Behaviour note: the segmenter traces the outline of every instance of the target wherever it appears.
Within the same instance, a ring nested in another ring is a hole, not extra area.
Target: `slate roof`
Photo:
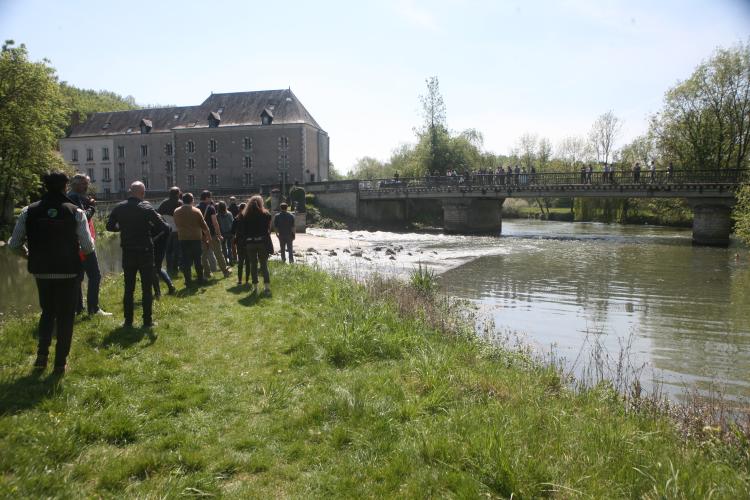
[[[274,124],[306,123],[320,129],[318,124],[290,89],[212,94],[201,104],[197,106],[154,108],[94,114],[88,120],[74,127],[68,137],[111,136],[131,133],[139,135],[141,120],[150,121],[152,125],[151,133],[168,132],[174,129],[197,128],[207,128],[209,116],[213,113],[218,113],[221,119],[220,127],[244,125],[261,125],[261,115],[264,109],[271,110]]]

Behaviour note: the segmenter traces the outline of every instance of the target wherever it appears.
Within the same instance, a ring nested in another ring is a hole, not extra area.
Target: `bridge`
[[[728,246],[731,229],[731,210],[735,202],[735,191],[750,179],[749,171],[742,169],[730,170],[706,170],[669,172],[665,170],[634,172],[554,173],[472,174],[464,176],[430,176],[419,178],[402,178],[325,182],[306,184],[307,191],[315,194],[321,204],[340,211],[348,215],[376,222],[400,220],[405,222],[421,200],[438,200],[442,205],[444,228],[447,232],[464,233],[500,233],[502,228],[501,208],[506,198],[578,197],[589,198],[684,198],[694,211],[693,242],[700,245]]]

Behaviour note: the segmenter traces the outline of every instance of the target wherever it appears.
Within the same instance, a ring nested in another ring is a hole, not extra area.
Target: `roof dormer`
[[[261,114],[261,124],[264,125],[268,125],[272,124],[273,120],[273,114],[271,110],[265,107]]]
[[[152,129],[153,128],[152,121],[148,119],[142,118],[139,125],[140,127],[141,134],[148,134]]]
[[[208,115],[208,120],[209,128],[215,128],[219,127],[221,121],[221,117],[219,112],[213,111]]]

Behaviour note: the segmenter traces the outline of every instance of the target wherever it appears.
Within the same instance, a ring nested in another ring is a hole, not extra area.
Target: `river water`
[[[309,229],[310,234],[350,241],[338,248],[335,257],[326,252],[308,253],[306,261],[355,273],[376,271],[407,276],[419,263],[438,272],[442,289],[452,296],[466,299],[477,305],[480,315],[492,321],[498,331],[516,334],[541,352],[551,352],[575,373],[586,367],[594,345],[598,354],[608,353],[615,364],[623,351],[631,368],[642,371],[642,377],[659,380],[667,393],[679,395],[687,385],[705,393],[715,389],[733,398],[750,399],[750,264],[747,252],[737,246],[721,249],[691,246],[691,231],[664,227],[530,221],[504,221],[502,237],[485,237],[431,234],[323,230]],[[25,270],[25,264],[3,249],[0,253],[0,314],[37,309],[35,285]],[[116,238],[98,242],[97,252],[104,272],[119,271],[119,251]],[[362,247],[363,257],[355,257],[344,248]],[[384,251],[389,247],[397,251],[393,258]]]

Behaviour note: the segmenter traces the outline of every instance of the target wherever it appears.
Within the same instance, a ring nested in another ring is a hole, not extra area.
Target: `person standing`
[[[649,170],[650,172],[650,181],[652,184],[656,182],[656,169],[655,162],[653,159],[650,164]]]
[[[19,216],[8,244],[10,249],[18,251],[24,249],[24,242],[27,241],[28,271],[35,276],[41,310],[37,355],[33,367],[38,371],[46,369],[53,331],[56,335],[54,374],[61,375],[65,373],[72,340],[76,303],[78,298],[79,274],[82,269],[79,250],[87,256],[95,251],[94,242],[90,234],[86,214],[65,196],[68,178],[63,172],[51,172],[44,176],[45,193],[40,200],[24,208]]]
[[[288,212],[288,207],[287,203],[283,202],[279,205],[281,210],[274,218],[273,225],[276,234],[279,240],[280,248],[279,252],[281,256],[282,262],[286,262],[285,249],[288,254],[289,262],[294,263],[293,248],[293,242],[295,238],[295,219],[294,215]]]
[[[217,204],[217,216],[222,238],[221,245],[223,254],[225,258],[230,264],[234,264],[234,256],[232,250],[233,245],[232,224],[234,220],[234,216],[227,209],[226,203],[220,200]]]
[[[186,287],[192,286],[192,278],[191,267],[195,267],[198,283],[205,283],[202,265],[202,243],[207,245],[210,240],[210,233],[202,214],[193,204],[194,198],[192,193],[185,193],[182,197],[183,205],[174,211],[174,217],[181,249],[181,268],[184,275]]]
[[[82,270],[79,276],[78,300],[76,313],[81,314],[84,309],[82,287],[84,275],[88,278],[86,309],[89,315],[113,316],[99,307],[99,298],[101,275],[96,252],[87,255],[81,255],[82,263]],[[95,240],[95,230],[93,224],[93,218],[95,211],[95,200],[87,195],[90,182],[90,178],[82,173],[76,173],[70,181],[70,190],[67,194],[68,198],[86,214],[91,236]]]
[[[238,205],[236,201],[236,197],[234,196],[230,196],[229,201],[230,202],[227,208],[235,219],[238,215],[240,211],[240,207]]]
[[[153,296],[152,289],[155,276],[152,234],[169,231],[169,227],[149,202],[145,201],[145,185],[139,181],[135,181],[130,186],[128,199],[116,205],[110,214],[107,223],[107,231],[121,232],[122,264],[124,275],[124,296],[123,300],[124,316],[124,327],[129,328],[133,325],[135,283],[137,274],[140,274],[142,295],[143,327],[149,328],[154,326],[152,315]]]
[[[247,256],[245,244],[245,239],[242,233],[242,217],[246,203],[240,203],[238,215],[234,220],[232,226],[232,232],[234,244],[234,251],[237,257],[237,284],[242,285],[243,269],[243,265],[245,270],[244,279],[244,283],[247,285],[249,281],[250,266],[247,260]]]
[[[671,183],[673,181],[674,169],[673,164],[671,161],[668,163],[667,172],[667,181]]]
[[[212,193],[209,191],[202,191],[200,198],[200,202],[197,208],[203,215],[210,232],[210,242],[202,247],[202,264],[205,279],[209,279],[211,275],[209,256],[209,251],[214,255],[219,268],[225,277],[229,277],[230,269],[227,264],[222,251],[222,243],[223,239],[217,217],[217,212],[213,205],[212,198]]]
[[[264,281],[264,294],[270,297],[270,275],[268,269],[268,243],[270,239],[271,215],[263,205],[263,198],[259,195],[254,195],[249,200],[242,217],[242,233],[245,239],[246,251],[250,266],[252,282],[251,294],[256,292],[258,283],[258,269],[259,265]]]
[[[167,238],[166,243],[165,253],[167,265],[167,272],[173,275],[177,274],[180,261],[180,248],[173,216],[175,210],[183,204],[180,199],[181,191],[179,187],[175,186],[170,188],[168,198],[163,201],[159,206],[157,211],[162,217],[172,230]]]

